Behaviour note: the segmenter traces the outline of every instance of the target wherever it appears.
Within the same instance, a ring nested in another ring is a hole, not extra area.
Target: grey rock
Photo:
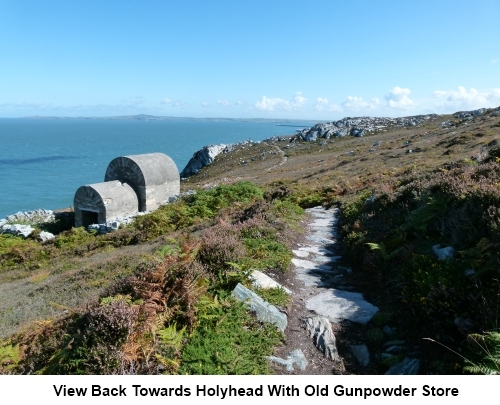
[[[453,247],[449,246],[444,248],[440,248],[440,245],[433,245],[432,250],[439,260],[445,260],[449,258],[453,258],[455,254],[455,250]]]
[[[369,352],[367,346],[363,344],[364,345],[351,345],[350,347],[353,354],[359,363],[361,365],[364,367],[368,366],[370,362],[370,357]]]
[[[278,364],[286,366],[286,371],[294,371],[294,364],[296,364],[301,370],[305,370],[308,364],[308,362],[303,353],[301,349],[297,349],[289,353],[288,357],[286,360],[275,356],[271,356],[267,357],[269,360],[274,362]]]
[[[42,242],[44,242],[48,240],[54,239],[55,237],[52,233],[44,231],[41,231],[39,235],[39,239],[40,238]]]
[[[295,256],[299,257],[304,258],[309,256],[309,252],[301,250],[292,250]]]
[[[180,174],[181,178],[185,178],[195,174],[199,171],[204,167],[212,163],[217,155],[222,152],[226,149],[227,145],[223,144],[218,145],[211,145],[205,146],[199,150],[194,153],[193,156]]]
[[[395,346],[390,346],[385,349],[385,352],[388,353],[396,353],[404,351],[406,348],[406,346],[394,345]]]
[[[420,364],[420,360],[418,359],[406,357],[403,361],[399,363],[392,366],[385,374],[388,375],[417,375],[419,370]]]
[[[90,231],[94,231],[99,232],[100,228],[100,225],[98,224],[92,224],[87,226],[87,229],[90,233]]]
[[[33,225],[45,223],[51,223],[55,221],[55,216],[53,211],[44,209],[37,209],[24,212],[17,212],[16,214],[8,215],[4,220],[0,220],[0,226],[6,223],[14,224],[20,222],[27,224]]]
[[[305,140],[308,142],[316,141],[318,138],[318,131],[313,131],[311,132],[310,132],[305,136]]]
[[[319,294],[310,299],[306,303],[306,308],[326,317],[333,322],[339,322],[344,319],[363,324],[366,324],[379,309],[370,303],[364,300],[361,293],[351,292],[333,289],[330,289]]]
[[[348,130],[346,129],[340,129],[334,133],[334,136],[337,137],[342,137],[347,135],[348,134]]]
[[[367,206],[372,205],[376,199],[376,195],[373,195],[369,197],[365,200],[364,205]]]
[[[251,310],[256,313],[257,319],[264,322],[268,322],[276,325],[279,330],[283,332],[286,328],[287,324],[287,316],[281,312],[274,306],[265,301],[261,297],[239,283],[238,284],[233,291],[233,295],[239,300],[245,302]]]
[[[264,289],[269,289],[280,288],[284,290],[287,294],[291,294],[291,291],[287,288],[278,283],[270,277],[263,273],[257,270],[254,270],[250,277],[254,286]]]
[[[388,342],[384,343],[384,347],[397,345],[398,346],[405,345],[406,343],[406,341],[404,340],[392,340],[390,341],[386,341]]]
[[[300,247],[298,251],[307,253],[311,253],[329,256],[333,256],[334,252],[332,250],[325,247],[317,246],[307,246],[305,247]],[[307,257],[307,255],[297,254],[296,253],[297,256],[302,257]]]
[[[4,233],[11,234],[17,236],[22,236],[25,238],[29,236],[34,230],[35,229],[28,225],[16,224],[14,224],[10,225],[6,224],[1,227],[1,231]]]
[[[306,329],[308,330],[309,334],[317,348],[328,358],[339,362],[340,359],[336,345],[336,341],[329,319],[323,316],[317,315],[306,320]]]
[[[194,190],[187,190],[187,191],[170,196],[166,202],[167,204],[172,203],[184,197],[185,197],[196,194],[196,191]]]

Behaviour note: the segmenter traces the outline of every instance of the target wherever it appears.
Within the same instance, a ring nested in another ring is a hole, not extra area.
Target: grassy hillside
[[[228,294],[237,282],[248,283],[249,269],[287,271],[291,259],[290,244],[299,227],[303,208],[318,205],[341,206],[344,256],[354,270],[350,281],[382,310],[361,332],[374,355],[382,353],[383,325],[394,324],[398,336],[416,347],[426,373],[498,372],[500,289],[499,253],[500,189],[500,115],[488,110],[469,121],[453,116],[437,116],[420,127],[391,128],[361,138],[347,137],[304,143],[296,136],[236,148],[182,183],[182,189],[197,189],[198,193],[142,217],[132,225],[109,235],[97,236],[76,228],[62,233],[53,242],[39,242],[0,235],[0,337],[0,370],[5,373],[199,373],[242,374],[271,372],[264,358],[282,338],[274,329],[258,323]],[[441,261],[432,250],[434,246],[454,248],[454,256]],[[379,357],[380,373],[387,364]],[[287,304],[274,297],[281,306]]]

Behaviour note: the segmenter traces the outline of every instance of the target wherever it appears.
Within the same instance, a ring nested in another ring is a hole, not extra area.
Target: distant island
[[[136,115],[115,116],[99,117],[67,117],[45,116],[31,116],[19,118],[20,119],[60,120],[61,119],[90,120],[113,120],[136,121],[187,121],[185,120],[194,121],[233,122],[253,122],[290,123],[296,124],[299,123],[317,123],[322,121],[314,120],[282,119],[252,118],[223,118],[219,117],[215,118],[178,117],[164,116],[158,116],[143,114],[138,114]]]

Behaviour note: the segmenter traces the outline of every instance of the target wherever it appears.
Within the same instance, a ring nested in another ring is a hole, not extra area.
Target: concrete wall
[[[127,184],[115,180],[106,182],[82,186],[77,190],[74,199],[75,227],[86,226],[90,225],[90,218],[95,218],[97,222],[91,221],[91,223],[104,223],[111,221],[120,216],[126,216],[137,212],[139,208],[138,198],[134,190]]]
[[[113,159],[109,164],[104,178],[105,182],[113,180],[117,180],[131,185],[137,194],[139,199],[139,211],[148,211],[156,209],[167,201],[169,197],[180,192],[180,177],[177,167],[172,159],[163,153],[152,153],[148,154],[132,155]]]

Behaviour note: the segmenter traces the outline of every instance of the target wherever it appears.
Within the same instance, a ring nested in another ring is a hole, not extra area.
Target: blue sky
[[[134,1],[0,0],[0,117],[45,116],[100,116],[142,114],[197,117],[335,119],[347,116],[400,116],[434,112],[443,113],[500,105],[500,0],[452,1],[358,1],[232,0]]]

